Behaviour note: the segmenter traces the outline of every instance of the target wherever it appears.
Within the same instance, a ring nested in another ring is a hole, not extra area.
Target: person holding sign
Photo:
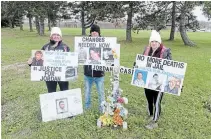
[[[91,104],[91,90],[93,83],[94,82],[95,82],[97,89],[99,101],[99,108],[102,113],[101,103],[105,100],[104,91],[104,75],[105,75],[103,71],[99,71],[93,70],[91,65],[84,65],[84,72],[85,90],[85,109],[86,109],[90,108]],[[99,26],[94,24],[90,29],[90,36],[93,37],[100,37],[100,28]],[[99,56],[97,52],[92,49],[90,51],[91,58],[95,60],[98,60]]]
[[[164,93],[162,92],[149,89],[145,88],[145,95],[147,99],[148,105],[149,119],[150,121],[146,127],[148,129],[153,129],[159,126],[158,125],[157,123],[161,112],[161,101]],[[145,48],[144,52],[143,54],[147,56],[157,57],[160,58],[167,59],[171,60],[172,58],[170,49],[165,47],[161,42],[161,37],[159,33],[155,30],[152,30],[151,35],[149,41],[149,46]],[[136,65],[135,61],[134,63],[134,67]],[[155,74],[154,78],[156,76]],[[155,107],[155,109],[153,108]],[[154,109],[154,112],[153,110]]]
[[[51,30],[50,38],[50,42],[45,45],[41,48],[41,50],[48,51],[52,51],[69,52],[70,50],[70,49],[67,45],[62,42],[62,33],[59,27],[53,27]],[[61,91],[68,90],[69,88],[69,83],[66,81],[46,81],[46,85],[48,90],[48,93],[56,92],[57,85],[58,83]],[[31,57],[28,61],[29,66],[33,66],[32,63]]]

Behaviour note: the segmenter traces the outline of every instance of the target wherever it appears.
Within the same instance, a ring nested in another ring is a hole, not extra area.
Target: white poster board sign
[[[110,66],[113,64],[119,64],[120,54],[120,46],[121,45],[117,44],[117,38],[115,37],[75,37],[75,52],[78,52],[78,59],[79,65],[99,65]]]
[[[170,60],[163,59],[154,57],[146,56],[138,54],[136,58],[136,64],[137,68],[135,68],[133,74],[131,84],[136,86],[150,89],[167,93],[180,96],[182,86],[185,75],[187,64],[187,63]]]
[[[133,74],[133,70],[134,71],[132,68],[128,68],[123,66],[116,67],[112,66],[101,66],[96,65],[92,66],[92,69],[97,71],[112,72],[113,72],[115,68],[118,68],[119,72],[119,73],[128,74]]]
[[[83,113],[83,108],[82,101],[81,90],[82,89],[79,88],[75,89],[64,91],[57,92],[44,94],[40,94],[40,102],[42,117],[42,121],[45,122],[54,120],[61,119],[77,115]]]
[[[52,51],[32,50],[32,54],[33,58],[32,57],[31,74],[31,81],[67,81],[72,80],[77,78],[78,72],[77,74],[78,60],[78,53],[72,52],[66,52]]]

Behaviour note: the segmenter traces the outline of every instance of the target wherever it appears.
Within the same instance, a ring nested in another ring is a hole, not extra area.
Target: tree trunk
[[[175,27],[176,19],[176,1],[173,1],[172,14],[172,20],[171,29],[170,36],[169,40],[172,41],[174,40],[175,29],[176,25]]]
[[[22,17],[19,18],[20,30],[23,31],[23,28]]]
[[[41,16],[40,19],[40,34],[39,32],[40,36],[42,36],[44,35],[44,17]]]
[[[48,26],[50,32],[51,30],[51,23],[50,16],[48,16]]]
[[[12,21],[11,19],[7,20],[9,21],[9,27],[12,28],[13,28]]]
[[[129,5],[129,11],[127,13],[128,17],[127,20],[126,35],[126,41],[131,42],[132,42],[131,32],[132,26],[132,22],[133,8],[133,2],[130,2]]]
[[[32,23],[32,15],[29,15],[29,22],[30,32],[33,32]]]
[[[82,7],[81,16],[81,21],[82,31],[82,35],[86,35],[85,21],[84,17],[85,19],[85,16],[84,9]]]
[[[184,45],[192,46],[196,46],[195,45],[188,37],[186,32],[185,21],[185,9],[184,11],[185,7],[185,5],[183,9],[182,7],[180,18],[180,29],[179,27],[180,31],[180,34],[182,39],[184,43]]]
[[[12,24],[11,22],[12,26],[12,28],[15,28],[15,23],[14,22],[16,21],[12,20]]]
[[[35,19],[36,29],[38,33],[39,35],[40,33],[40,27],[39,20],[38,16],[35,16]]]

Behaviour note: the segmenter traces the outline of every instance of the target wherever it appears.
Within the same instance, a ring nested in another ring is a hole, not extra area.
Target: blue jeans
[[[91,90],[93,82],[97,83],[96,84],[98,95],[99,107],[100,112],[101,110],[101,106],[100,108],[101,102],[105,100],[104,89],[104,77],[93,77],[85,76],[84,74],[85,88],[85,109],[86,109],[90,108],[91,104]]]

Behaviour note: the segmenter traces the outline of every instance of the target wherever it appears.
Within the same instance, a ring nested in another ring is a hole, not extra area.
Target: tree
[[[196,16],[194,16],[191,12],[195,6],[199,5],[199,3],[197,2],[187,2],[181,1],[176,2],[170,1],[172,2],[168,2],[164,1],[166,2],[150,2],[145,8],[145,12],[140,13],[136,18],[136,28],[139,29],[146,29],[150,27],[155,30],[159,31],[164,28],[166,28],[169,24],[170,22],[171,26],[170,40],[173,40],[174,36],[176,22],[177,23],[179,24],[180,32],[183,41],[185,45],[194,46],[195,44],[191,41],[189,39],[187,35],[186,30],[189,29],[195,30],[200,27],[199,26],[197,19],[196,21]]]
[[[171,28],[169,41],[170,39],[171,41],[174,40],[174,37],[176,25],[176,1],[173,1],[172,3],[172,7],[171,20]]]
[[[47,12],[48,26],[50,32],[52,24],[54,26],[56,26],[57,22],[57,19],[61,18],[59,15],[59,13],[61,13],[60,9],[62,9],[62,10],[66,8],[67,6],[67,2],[57,1],[50,1],[46,2],[47,9],[46,7]]]
[[[161,2],[150,2],[146,3],[146,5],[142,11],[138,13],[139,15],[135,18],[136,24],[136,28],[139,29],[150,29],[157,30],[158,32],[163,29],[167,26],[171,19],[171,2],[163,1]]]
[[[206,1],[204,2],[203,3],[203,9],[202,10],[204,15],[210,20],[211,18],[211,2],[210,1]]]
[[[129,2],[129,6],[127,12],[127,17],[128,15],[127,19],[126,34],[126,41],[131,42],[132,42],[132,38],[131,34],[132,24],[133,10],[134,3],[133,2]]]
[[[24,16],[25,12],[24,6],[25,8],[24,2],[20,1],[2,1],[2,9],[1,16],[2,16],[1,20],[3,27],[7,27],[14,28],[16,26],[20,26],[20,29],[23,30],[22,21],[22,17]]]
[[[193,28],[198,26],[198,24],[195,16],[192,16],[194,15],[189,12],[192,11],[195,6],[199,4],[200,3],[194,2],[183,1],[181,2],[180,3],[180,14],[179,21],[180,25],[179,23],[180,34],[182,39],[184,43],[184,45],[191,46],[195,46],[196,44],[189,39],[186,32],[186,27],[188,27]]]
[[[48,19],[48,24],[49,30],[51,29],[51,25],[56,25],[56,20],[61,17],[57,14],[60,12],[60,9],[62,5],[65,2],[55,1],[36,1],[33,6],[34,8],[33,12],[35,19],[36,29],[39,35],[43,36],[44,34],[45,29],[45,25],[44,23],[45,19]]]
[[[86,1],[83,1],[79,2],[73,2],[72,7],[73,10],[71,12],[78,17],[81,21],[82,31],[82,35],[86,35],[86,29],[91,27],[93,23],[97,20],[102,20],[105,18],[103,17],[107,15],[107,12],[105,12],[107,8],[107,6],[109,2],[102,2]]]

